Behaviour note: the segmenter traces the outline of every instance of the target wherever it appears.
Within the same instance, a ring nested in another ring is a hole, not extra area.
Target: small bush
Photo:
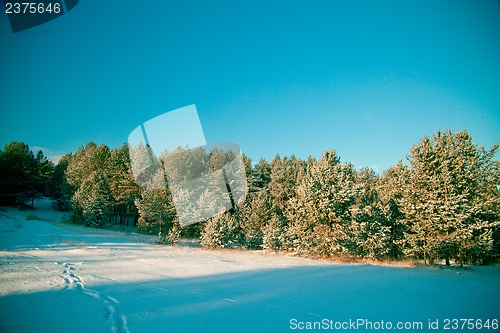
[[[44,218],[42,218],[36,215],[32,214],[28,214],[25,218],[25,220],[29,221],[34,220],[49,222],[53,220],[50,219]]]
[[[204,247],[215,248],[234,248],[242,245],[244,241],[244,233],[238,221],[231,214],[226,212],[210,219],[207,222],[201,236],[201,243]]]

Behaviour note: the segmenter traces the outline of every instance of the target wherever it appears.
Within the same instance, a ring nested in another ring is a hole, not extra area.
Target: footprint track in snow
[[[110,296],[99,293],[99,292],[85,287],[82,276],[76,275],[77,265],[82,265],[82,263],[60,263],[64,268],[61,277],[63,278],[65,285],[65,289],[82,291],[86,295],[92,297],[100,301],[102,308],[103,317],[110,323],[109,331],[115,333],[129,333],[126,317],[119,312],[119,301]]]
[[[62,263],[62,265],[66,268],[64,269],[63,269],[61,277],[63,278],[64,282],[66,285],[66,289],[69,289],[80,288],[84,287],[81,277],[74,273],[76,269],[75,265],[81,265],[81,263],[74,263],[76,264],[68,263]]]

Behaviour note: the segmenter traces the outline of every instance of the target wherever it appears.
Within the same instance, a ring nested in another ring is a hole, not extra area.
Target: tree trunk
[[[427,262],[426,247],[426,239],[424,239],[424,246],[423,251],[424,261],[424,265],[427,266]]]
[[[460,251],[460,257],[459,255],[460,259],[460,268],[463,268],[464,259],[463,250]]]

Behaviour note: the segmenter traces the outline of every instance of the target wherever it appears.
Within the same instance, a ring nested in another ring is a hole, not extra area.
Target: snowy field
[[[0,207],[0,332],[291,332],[309,328],[338,331],[378,331],[386,329],[409,331],[429,331],[429,319],[436,331],[443,331],[448,320],[450,331],[468,331],[495,332],[494,327],[468,330],[458,321],[458,329],[454,329],[454,319],[469,319],[492,323],[494,319],[500,319],[500,267],[474,267],[463,270],[434,268],[402,268],[365,265],[343,265],[327,262],[258,252],[226,251],[211,251],[187,247],[170,247],[154,245],[152,237],[86,228],[60,222],[62,215],[52,210],[48,201],[39,200],[35,210],[19,211],[13,208]]]

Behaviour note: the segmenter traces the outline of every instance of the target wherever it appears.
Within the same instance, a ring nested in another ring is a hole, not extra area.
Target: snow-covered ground
[[[231,251],[209,251],[198,248],[157,246],[152,237],[86,228],[60,222],[62,214],[51,209],[49,201],[39,200],[34,210],[19,211],[13,208],[0,208],[0,332],[288,332],[314,326],[325,329],[370,331],[390,325],[395,331],[399,326],[411,328],[405,331],[418,331],[418,323],[422,324],[423,331],[428,331],[429,320],[442,331],[450,318],[449,328],[454,328],[452,319],[479,319],[491,322],[500,319],[500,267],[475,267],[463,270],[431,268],[401,268],[364,265],[342,265],[329,262],[255,252]],[[498,331],[491,327],[480,331]]]

